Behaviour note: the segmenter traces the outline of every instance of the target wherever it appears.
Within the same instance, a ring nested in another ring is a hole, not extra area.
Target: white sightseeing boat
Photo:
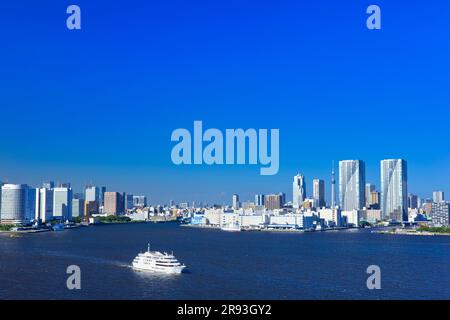
[[[150,244],[148,244],[148,250],[143,253],[139,253],[135,258],[132,263],[133,268],[140,270],[162,273],[169,274],[181,274],[183,270],[187,267],[178,261],[173,254],[164,253],[157,251],[150,251]]]

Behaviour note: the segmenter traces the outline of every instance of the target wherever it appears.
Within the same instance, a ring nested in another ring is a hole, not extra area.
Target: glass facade
[[[399,221],[407,221],[407,205],[408,201],[407,188],[407,165],[406,160],[398,159],[381,160],[381,206],[383,218],[384,219]]]
[[[339,197],[341,210],[346,211],[359,210],[365,208],[365,163],[361,160],[345,160],[339,162]]]

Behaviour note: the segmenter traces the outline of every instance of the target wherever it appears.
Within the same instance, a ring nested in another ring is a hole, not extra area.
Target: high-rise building
[[[100,200],[100,190],[98,187],[92,186],[88,186],[85,190],[85,198],[86,202],[90,202],[95,201],[99,202]]]
[[[433,202],[432,207],[431,213],[431,217],[433,225],[438,226],[449,226],[450,224],[449,222],[450,218],[449,203],[447,202],[441,201],[439,202]]]
[[[294,176],[293,183],[293,207],[296,208],[300,208],[305,200],[306,198],[306,185],[305,178],[303,175],[297,174],[298,175]]]
[[[133,209],[134,205],[134,196],[131,194],[127,194],[126,197],[125,204],[125,208],[126,210],[130,210]]]
[[[265,206],[267,210],[271,210],[280,209],[283,207],[284,201],[283,202],[284,195],[281,193],[277,194],[273,194],[265,195]]]
[[[232,205],[233,209],[237,210],[238,209],[240,208],[239,197],[237,194],[233,194],[232,199]]]
[[[54,181],[47,181],[42,183],[42,188],[49,189],[51,190],[52,189],[56,186],[55,185]]]
[[[366,208],[369,208],[370,206],[370,201],[371,193],[376,191],[376,187],[375,185],[370,183],[366,183],[365,188]]]
[[[418,196],[410,193],[408,196],[408,208],[413,209],[417,209],[419,208],[418,203]]]
[[[84,204],[84,215],[87,217],[89,217],[95,214],[99,214],[99,202],[97,201],[85,201]]]
[[[28,194],[27,195],[27,206],[26,219],[29,221],[31,221],[35,219],[36,211],[36,200],[37,202],[36,193],[36,189],[34,188],[28,187],[27,190]]]
[[[147,207],[147,197],[145,196],[142,195],[138,196],[133,196],[133,206],[139,208],[143,208]]]
[[[325,187],[324,180],[318,179],[314,179],[313,182],[313,198],[315,203],[314,206],[318,208],[321,208],[326,206],[325,199]]]
[[[264,206],[265,196],[262,194],[256,194],[255,197],[255,205],[258,206]]]
[[[369,200],[369,205],[367,208],[367,209],[371,209],[375,210],[380,209],[380,194],[378,191],[374,191],[370,193]]]
[[[388,159],[381,161],[381,207],[383,218],[398,221],[407,221],[408,218],[407,213],[407,162],[402,159]]]
[[[123,196],[121,193],[115,192],[105,192],[104,214],[111,215],[123,214],[124,212],[124,203]]]
[[[36,196],[36,204],[35,215],[34,219],[43,223],[46,223],[47,221],[52,219],[53,215],[53,190],[45,188],[35,188]]]
[[[72,217],[84,217],[85,203],[85,202],[83,199],[75,198],[72,201]]]
[[[104,186],[102,186],[99,190],[99,202],[101,206],[104,206],[104,196],[106,191],[106,187]]]
[[[53,218],[59,219],[64,221],[72,219],[72,202],[73,196],[71,188],[63,187],[53,188]]]
[[[27,199],[28,195],[28,186],[24,184],[4,184],[1,188],[1,196],[0,219],[0,224],[17,224],[26,223],[31,220],[27,217],[27,211],[28,203]]]
[[[359,210],[365,208],[365,165],[363,160],[345,160],[339,162],[339,194],[340,204],[342,211],[346,211]]]
[[[444,197],[444,192],[442,191],[434,191],[433,194],[433,202],[435,203],[439,203],[444,201],[445,200]]]

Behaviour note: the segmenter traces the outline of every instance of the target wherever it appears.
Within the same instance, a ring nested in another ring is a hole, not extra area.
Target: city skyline
[[[297,171],[308,179],[307,191],[313,178],[324,179],[328,202],[330,197],[329,164],[332,159],[363,159],[366,164],[366,181],[380,186],[379,160],[385,158],[408,159],[409,189],[425,199],[434,188],[450,193],[450,141],[446,122],[450,115],[448,82],[450,46],[447,39],[450,3],[422,6],[382,0],[377,3],[383,10],[383,30],[371,31],[366,28],[366,3],[322,1],[303,3],[288,1],[282,5],[249,3],[239,5],[218,1],[208,4],[188,4],[177,0],[173,3],[130,2],[125,8],[115,7],[105,10],[110,4],[101,1],[80,3],[83,13],[83,28],[78,31],[67,31],[65,9],[47,1],[26,5],[13,2],[5,3],[5,13],[17,13],[21,19],[12,14],[4,14],[1,21],[9,27],[0,31],[6,49],[1,53],[4,63],[0,83],[0,104],[2,112],[0,147],[0,180],[37,185],[43,180],[71,181],[77,191],[89,181],[114,189],[146,194],[156,202],[181,201],[189,199],[223,203],[235,192],[251,200],[253,193],[271,193],[285,190],[291,199],[289,182]],[[258,168],[250,166],[175,166],[171,160],[171,134],[174,129],[190,127],[195,120],[201,120],[207,128],[280,128],[280,168],[278,176],[259,177]]]
[[[366,181],[365,161],[361,160],[340,160],[337,172],[338,186],[336,193],[336,203],[342,209],[353,210],[363,209],[371,198],[367,198],[368,191],[373,191],[379,196],[380,206],[383,201],[383,187],[387,194],[389,187],[383,185],[383,181],[388,179],[383,170],[386,171],[384,163],[391,163],[395,170],[396,162],[400,161],[404,167],[400,172],[395,174],[396,179],[406,185],[400,200],[403,204],[403,208],[407,208],[410,203],[410,196],[418,197],[422,203],[426,200],[434,200],[438,198],[443,198],[445,193],[444,189],[438,188],[431,190],[424,197],[409,188],[409,173],[406,169],[406,161],[402,159],[382,159],[380,163],[380,181],[377,183]],[[307,185],[307,176],[296,174],[291,189],[284,187],[278,190],[272,189],[263,193],[255,191],[235,192],[231,193],[232,201],[226,199],[227,194],[222,194],[224,201],[220,202],[208,201],[203,198],[197,199],[188,199],[184,196],[180,196],[178,201],[175,195],[167,201],[153,201],[152,205],[166,205],[174,202],[178,203],[189,202],[205,203],[211,205],[229,205],[233,207],[244,202],[260,202],[259,196],[263,198],[268,195],[284,194],[285,198],[292,199],[285,203],[291,203],[296,207],[301,207],[304,200],[312,200],[319,203],[322,198],[326,206],[330,207],[332,202],[331,185],[331,177],[329,181],[330,185],[326,187],[325,179],[316,177],[311,179],[309,189]],[[52,189],[58,192],[64,192],[71,195],[71,199],[83,198],[88,201],[103,201],[106,191],[112,190],[104,186],[97,186],[90,182],[79,189],[83,193],[75,192],[77,188],[72,188],[72,183],[54,181],[46,179],[35,185],[24,182],[9,182],[0,180],[0,184],[22,185],[38,190],[37,199],[39,200],[39,194],[47,189]],[[147,198],[152,196],[141,192],[130,192],[137,197],[145,197],[147,203]],[[119,187],[112,193],[127,194],[124,188]],[[358,192],[351,191],[349,196],[349,192],[343,187],[348,188],[359,188]],[[347,198],[352,202],[348,206],[342,201]],[[295,198],[301,198],[296,205]],[[55,201],[52,194],[51,201]],[[331,176],[335,168],[333,166]],[[291,193],[285,191],[290,189]],[[240,198],[242,194],[246,195]],[[308,188],[310,192],[306,192]],[[36,210],[44,210],[36,208]]]

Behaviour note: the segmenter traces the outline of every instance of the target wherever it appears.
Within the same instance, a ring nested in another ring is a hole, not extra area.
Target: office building
[[[232,199],[232,205],[233,209],[237,210],[238,209],[240,208],[239,197],[237,194],[233,194]]]
[[[365,165],[363,161],[359,160],[345,160],[339,162],[339,195],[341,210],[344,211],[350,211],[363,209],[365,206]]]
[[[93,215],[99,214],[100,209],[99,206],[99,202],[97,201],[85,201],[84,204],[84,215],[85,217],[89,217]]]
[[[450,203],[441,201],[442,202],[433,202],[432,207],[431,214],[432,224],[435,226],[449,226],[450,215],[449,208],[449,204]]]
[[[375,185],[370,183],[366,183],[365,188],[366,208],[368,208],[370,207],[370,203],[371,193],[376,191],[376,187]]]
[[[73,196],[71,188],[63,187],[53,188],[53,218],[61,220],[63,221],[72,219],[72,204]]]
[[[84,217],[85,203],[86,202],[82,199],[74,198],[72,201],[72,217]]]
[[[256,194],[255,197],[255,205],[258,206],[264,206],[264,202],[265,196],[262,194]]]
[[[410,193],[408,196],[408,208],[413,209],[417,209],[419,208],[418,203],[418,196]]]
[[[281,193],[277,194],[273,194],[265,195],[265,206],[267,210],[271,210],[280,209],[283,207],[283,194]]]
[[[433,202],[435,203],[439,203],[444,201],[445,200],[444,197],[444,192],[442,191],[434,191],[433,194]]]
[[[314,179],[313,182],[313,197],[315,204],[313,205],[317,208],[321,208],[326,206],[325,199],[325,189],[324,180],[318,179]]]
[[[134,206],[134,196],[131,194],[127,194],[125,200],[126,198],[125,203],[125,209],[128,210],[132,210]]]
[[[133,196],[133,206],[137,208],[143,208],[147,207],[147,197],[142,195],[138,196]]]
[[[28,194],[28,186],[24,184],[4,184],[1,188],[1,196],[0,219],[0,224],[20,224],[29,222],[31,220],[27,216],[27,208],[28,204],[27,200]]]
[[[121,193],[115,192],[105,192],[104,199],[105,203],[104,204],[104,213],[108,215],[114,215],[123,214],[124,212],[124,201],[123,196]]]
[[[381,207],[383,218],[384,219],[399,221],[407,221],[408,217],[407,208],[407,164],[405,160],[401,159],[388,159],[381,161]]]
[[[85,198],[86,202],[91,202],[95,201],[100,202],[100,190],[98,187],[92,186],[87,186],[85,190]]]
[[[34,219],[43,223],[47,222],[53,218],[53,190],[49,189],[42,187],[44,188],[39,188],[35,189],[36,195],[36,204],[35,215]]]
[[[302,175],[296,174],[298,175],[294,176],[293,183],[293,207],[296,208],[300,208],[305,200],[306,198],[306,186],[305,177]]]
[[[374,191],[370,193],[369,202],[368,200],[369,207],[368,205],[367,209],[380,209],[380,192],[376,191]]]

